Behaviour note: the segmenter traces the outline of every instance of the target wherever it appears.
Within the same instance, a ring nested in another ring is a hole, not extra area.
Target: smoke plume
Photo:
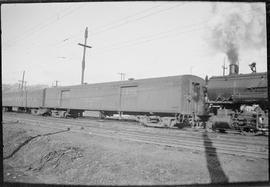
[[[207,40],[209,45],[218,52],[224,52],[227,56],[230,62],[234,64],[238,62],[239,54],[240,50],[251,49],[255,50],[267,47],[266,46],[266,22],[265,5],[261,3],[218,3],[213,3],[212,8],[211,17],[207,25]]]

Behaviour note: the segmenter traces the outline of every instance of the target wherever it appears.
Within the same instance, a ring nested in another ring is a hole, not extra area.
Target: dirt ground
[[[151,185],[174,184],[195,184],[260,181],[269,181],[268,164],[268,159],[246,157],[223,154],[213,155],[200,151],[194,151],[190,150],[123,140],[115,138],[97,136],[90,133],[82,133],[69,131],[68,129],[59,130],[30,125],[16,121],[3,123],[3,134],[4,182],[11,182],[41,183],[58,184],[108,185]]]

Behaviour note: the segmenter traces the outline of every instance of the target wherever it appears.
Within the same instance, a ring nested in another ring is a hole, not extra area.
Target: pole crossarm
[[[93,48],[90,46],[86,45],[79,43],[77,44],[83,47]]]

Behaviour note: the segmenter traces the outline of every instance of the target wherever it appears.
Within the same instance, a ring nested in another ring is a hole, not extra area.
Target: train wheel
[[[236,130],[239,129],[239,126],[237,122],[235,120],[233,123],[232,121],[231,127],[232,125],[232,129]]]
[[[216,128],[215,124],[212,124],[212,129],[215,133],[217,129]]]
[[[227,131],[224,129],[219,129],[217,130],[221,133],[225,133]]]

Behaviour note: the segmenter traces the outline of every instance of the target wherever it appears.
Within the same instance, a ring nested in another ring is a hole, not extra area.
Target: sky
[[[234,15],[242,21],[241,29],[237,31],[236,39],[238,52],[239,68],[240,73],[251,73],[248,63],[257,62],[257,72],[265,72],[267,68],[265,3],[258,3],[184,2],[162,2],[141,1],[137,2],[96,2],[62,3],[4,4],[1,7],[2,45],[2,84],[13,84],[22,79],[23,70],[25,73],[25,79],[28,85],[45,84],[50,86],[57,80],[60,86],[80,84],[83,49],[78,43],[84,43],[84,30],[88,27],[88,35],[87,42],[92,48],[86,50],[85,73],[84,82],[93,83],[119,81],[121,72],[126,74],[125,79],[132,78],[137,79],[192,74],[203,78],[222,75],[222,64],[228,67],[229,61],[225,51],[222,47],[220,36],[228,36],[227,31],[221,30],[230,25],[225,21]],[[252,38],[248,43],[245,38]]]

